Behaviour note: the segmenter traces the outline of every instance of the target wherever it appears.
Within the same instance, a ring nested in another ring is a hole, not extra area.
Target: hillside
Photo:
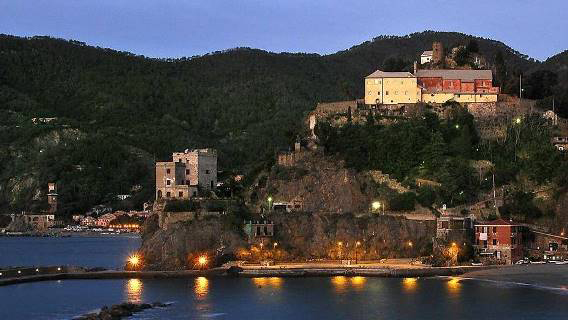
[[[65,213],[83,211],[96,204],[112,202],[113,195],[134,192],[135,196],[131,202],[116,205],[137,205],[153,196],[151,167],[152,161],[166,159],[172,151],[188,148],[211,146],[219,149],[221,169],[247,173],[272,162],[275,150],[290,143],[301,130],[302,119],[318,102],[362,96],[362,77],[387,64],[392,57],[402,58],[407,67],[420,52],[429,48],[433,40],[441,40],[448,46],[467,43],[471,37],[460,33],[423,32],[401,37],[382,37],[331,55],[273,53],[247,48],[234,49],[198,57],[178,59],[150,59],[124,52],[92,47],[80,42],[41,37],[28,38],[0,35],[0,209],[25,209],[42,204],[41,192],[48,181],[58,181]],[[476,38],[481,51],[491,62],[497,51],[501,51],[508,68],[526,70],[538,68],[539,64],[497,41]],[[57,117],[53,123],[34,125],[30,120],[35,117]]]

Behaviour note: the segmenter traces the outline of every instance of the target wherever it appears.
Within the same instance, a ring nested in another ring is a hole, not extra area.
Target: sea
[[[34,282],[0,287],[0,319],[71,319],[83,314],[97,311],[101,307],[125,302],[150,303],[157,301],[171,304],[167,307],[152,309],[136,314],[129,319],[310,319],[538,319],[568,319],[568,291],[451,277],[417,278],[338,277],[284,278],[277,277],[249,278],[202,277],[187,279],[147,279],[69,280]],[[19,265],[67,264],[115,268],[121,266],[124,260],[140,243],[137,237],[74,237],[70,238],[0,238],[0,266]]]

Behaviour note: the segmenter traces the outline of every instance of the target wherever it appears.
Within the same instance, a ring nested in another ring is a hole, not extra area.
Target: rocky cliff
[[[357,217],[351,214],[315,214],[301,213],[293,214],[275,213],[265,217],[275,223],[275,236],[269,239],[262,239],[264,246],[260,247],[260,239],[254,239],[249,244],[237,226],[226,223],[226,217],[213,217],[202,220],[175,223],[166,230],[158,228],[156,215],[149,219],[145,226],[141,251],[147,269],[162,270],[177,270],[195,267],[195,259],[204,253],[210,257],[213,265],[232,259],[259,261],[264,259],[305,261],[311,259],[355,259],[355,254],[360,259],[371,259],[418,256],[430,254],[432,246],[431,240],[435,232],[433,222],[414,221],[399,217],[372,215]]]

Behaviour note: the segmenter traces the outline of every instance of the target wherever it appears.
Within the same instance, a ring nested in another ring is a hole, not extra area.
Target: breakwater
[[[432,267],[416,268],[261,268],[238,268],[217,268],[205,270],[155,271],[117,271],[113,270],[97,271],[85,271],[85,269],[75,267],[58,270],[59,266],[40,269],[49,271],[40,275],[35,268],[19,269],[24,271],[18,274],[16,269],[10,271],[9,277],[3,272],[0,278],[0,286],[29,282],[57,280],[84,279],[128,279],[132,278],[147,279],[160,279],[227,276],[244,277],[324,277],[347,276],[382,277],[421,277],[444,276],[457,276],[475,270],[484,270],[493,267],[446,267],[436,268]]]

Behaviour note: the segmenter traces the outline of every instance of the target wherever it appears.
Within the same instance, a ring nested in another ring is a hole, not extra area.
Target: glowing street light
[[[273,211],[272,210],[272,204],[271,206],[273,199],[271,196],[268,196],[267,200],[268,202],[269,212]]]
[[[275,249],[278,245],[278,243],[276,242],[274,243],[273,244],[273,249]]]
[[[141,263],[141,258],[136,254],[132,254],[128,259],[127,264],[127,268],[131,270],[135,270],[139,267]]]
[[[203,267],[207,264],[208,260],[207,256],[203,255],[198,258],[198,264],[202,267]]]
[[[412,248],[413,246],[413,245],[412,241],[408,241],[407,245]]]
[[[521,122],[521,118],[519,117],[518,117],[515,119],[515,123],[518,124],[522,123]]]

